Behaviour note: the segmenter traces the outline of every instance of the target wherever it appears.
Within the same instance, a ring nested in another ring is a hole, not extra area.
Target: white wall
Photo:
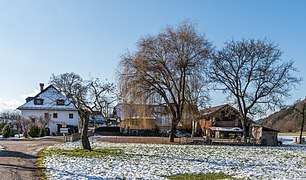
[[[51,117],[51,122],[49,125],[50,130],[50,134],[55,133],[57,133],[57,124],[63,124],[65,121],[66,125],[69,125],[74,126],[78,126],[79,119],[77,111],[63,111],[45,110],[22,110],[22,112],[21,113],[23,118],[27,119],[31,119],[31,117],[34,117],[37,123],[37,119],[40,117],[44,117],[45,113],[49,113],[50,119]],[[58,118],[53,118],[53,113],[57,113]],[[73,114],[73,118],[71,119],[69,118],[69,114]]]

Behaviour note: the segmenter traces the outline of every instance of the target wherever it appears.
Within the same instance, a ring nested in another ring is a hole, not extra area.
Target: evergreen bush
[[[2,132],[2,134],[4,138],[7,138],[11,136],[11,128],[9,124],[7,124],[3,127]]]
[[[28,135],[33,138],[34,137],[39,137],[40,135],[40,127],[38,125],[34,124],[32,126],[31,124],[29,131],[28,130]]]

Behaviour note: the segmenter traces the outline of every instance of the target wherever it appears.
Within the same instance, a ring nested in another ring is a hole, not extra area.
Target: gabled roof
[[[106,118],[104,117],[102,113],[98,112],[93,112],[89,117],[89,121],[92,122],[105,122],[106,120]]]
[[[254,124],[251,126],[256,127],[262,127],[264,131],[273,131],[278,132],[278,130],[274,129],[273,128],[262,125],[258,124]]]
[[[30,98],[30,100],[29,101],[22,105],[17,108],[19,110],[49,110],[68,111],[75,111],[77,110],[73,103],[71,103],[71,99],[66,98],[65,96],[52,85],[49,85],[49,86],[35,96],[36,97]],[[38,105],[34,103],[36,99],[41,99],[43,100],[43,104],[42,105]],[[64,105],[57,105],[57,100],[64,100]]]
[[[231,109],[238,114],[239,114],[239,111],[235,108],[232,106],[228,104],[222,104],[224,105],[220,105],[208,108],[201,110],[200,111],[200,115],[199,119],[206,119],[204,118],[215,116],[215,113],[220,112],[218,111],[224,108],[227,107]],[[247,120],[252,124],[257,124],[257,123],[248,117],[247,116]]]
[[[200,114],[203,115],[208,115],[213,113],[216,112],[224,107],[229,106],[231,105],[228,104],[222,104],[224,105],[220,105],[208,108],[201,110],[200,109]]]
[[[200,111],[200,117],[198,118],[203,119],[203,118],[206,119],[204,118],[215,116],[215,114],[219,112],[221,110],[225,108],[228,108],[232,110],[238,114],[239,114],[239,111],[235,108],[232,106],[228,104],[222,104],[224,105],[220,105],[208,108],[201,110]]]

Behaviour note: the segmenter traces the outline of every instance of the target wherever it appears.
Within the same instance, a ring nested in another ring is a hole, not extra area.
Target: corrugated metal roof
[[[209,128],[213,131],[231,132],[243,132],[243,130],[239,127],[211,127]]]

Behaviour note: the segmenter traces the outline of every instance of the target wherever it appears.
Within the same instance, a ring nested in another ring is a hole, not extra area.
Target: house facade
[[[79,119],[78,112],[76,108],[70,99],[66,97],[61,93],[52,85],[51,85],[44,89],[44,84],[40,83],[40,92],[34,97],[28,97],[25,103],[17,108],[21,113],[22,118],[31,120],[33,124],[34,123],[39,123],[40,120],[44,120],[44,122],[47,122],[47,125],[50,135],[60,135],[60,127],[65,127],[69,129],[69,133],[77,133],[78,131]]]
[[[120,126],[123,131],[131,131],[135,132],[142,131],[153,131],[160,134],[165,134],[170,132],[172,120],[172,115],[169,111],[169,108],[165,105],[150,105],[132,104],[128,104],[120,103],[115,107],[114,111],[116,115],[120,120]],[[182,120],[177,124],[177,129],[191,131],[192,127],[192,123],[193,117],[191,113],[190,114],[187,107],[183,113]]]

